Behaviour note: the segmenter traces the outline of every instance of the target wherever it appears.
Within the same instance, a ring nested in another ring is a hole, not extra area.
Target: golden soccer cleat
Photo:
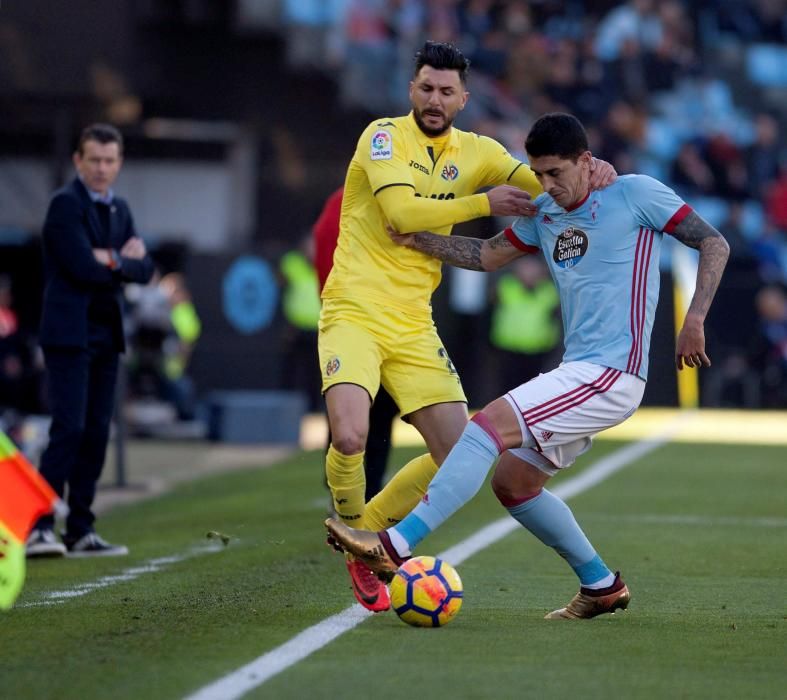
[[[340,551],[344,551],[353,555],[364,564],[383,581],[390,581],[402,562],[389,543],[387,547],[385,541],[388,537],[383,533],[379,533],[363,530],[350,528],[334,518],[327,518],[324,523],[328,533],[328,544]]]
[[[619,572],[616,572],[615,580],[610,587],[601,591],[596,591],[582,587],[567,606],[551,612],[545,615],[545,619],[589,619],[605,613],[613,613],[618,609],[625,610],[629,604],[631,596],[627,587],[620,578]]]

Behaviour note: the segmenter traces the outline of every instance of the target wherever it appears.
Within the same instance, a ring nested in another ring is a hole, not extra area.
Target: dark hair
[[[470,62],[457,47],[449,43],[427,41],[422,48],[415,55],[415,66],[414,75],[418,74],[422,67],[426,65],[438,70],[456,70],[463,84],[466,83]]]
[[[114,143],[118,144],[121,155],[123,151],[123,139],[122,135],[118,129],[111,125],[103,123],[94,123],[84,128],[80,135],[77,147],[77,151],[82,155],[85,142],[89,140],[96,141],[101,144]]]
[[[551,155],[576,162],[580,155],[589,149],[587,134],[581,122],[572,115],[564,113],[549,113],[540,117],[533,125],[525,141],[525,148],[529,157],[539,157]]]

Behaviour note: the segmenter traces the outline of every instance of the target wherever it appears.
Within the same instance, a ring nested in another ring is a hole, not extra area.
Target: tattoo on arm
[[[505,234],[505,232],[501,232],[486,241],[488,247],[492,250],[501,250],[505,249],[508,252],[515,249],[513,245]]]
[[[721,234],[697,214],[692,211],[676,226],[672,234],[675,238],[687,246],[695,249],[700,250],[702,242],[710,238],[721,238]]]
[[[695,313],[704,318],[708,311],[719,284],[729,253],[729,246],[722,234],[693,211],[675,227],[672,235],[686,246],[699,250],[700,254],[697,276],[696,289],[689,308],[688,313]]]
[[[447,236],[426,232],[412,233],[413,243],[413,248],[454,266],[470,270],[483,271],[484,269],[481,263],[481,249],[485,241],[480,239],[457,236]]]

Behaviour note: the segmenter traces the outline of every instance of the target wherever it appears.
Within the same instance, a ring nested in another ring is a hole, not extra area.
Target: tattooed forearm
[[[514,251],[514,247],[507,237],[504,232],[501,232],[486,241],[490,250],[499,251],[510,252]]]
[[[729,255],[729,245],[719,232],[693,211],[674,229],[673,236],[686,245],[700,252],[695,292],[687,314],[696,314],[704,319],[709,309],[717,289]]]
[[[484,240],[457,236],[456,237],[439,235],[429,232],[420,232],[411,235],[412,243],[411,247],[454,266],[466,269],[480,271],[484,270],[481,261],[481,250]]]

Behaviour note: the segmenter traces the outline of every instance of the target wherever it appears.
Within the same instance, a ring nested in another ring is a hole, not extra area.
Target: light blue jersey
[[[588,197],[570,211],[562,208],[546,192],[537,198],[538,214],[533,218],[518,218],[505,234],[514,246],[531,253],[536,247],[542,250],[560,295],[565,336],[563,361],[588,361],[647,379],[649,343],[659,292],[659,255],[664,232],[671,233],[692,209],[672,190],[653,178],[643,175],[620,176],[615,183],[603,190],[591,192]]]

